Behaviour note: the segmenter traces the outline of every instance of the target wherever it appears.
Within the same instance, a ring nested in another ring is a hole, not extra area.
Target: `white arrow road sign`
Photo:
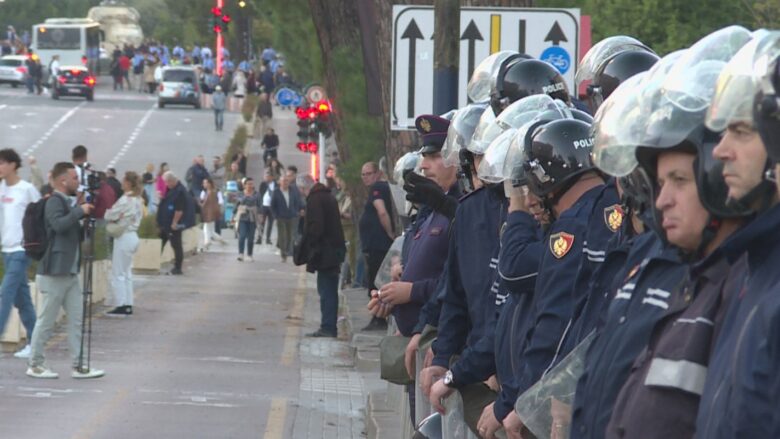
[[[486,56],[501,50],[513,50],[550,62],[560,71],[571,91],[575,90],[573,80],[579,57],[579,35],[580,9],[490,8],[461,8],[460,39],[460,58],[458,92],[459,107],[468,104],[465,88],[474,69]],[[393,129],[413,129],[416,116],[431,113],[433,109],[433,48],[434,16],[433,7],[397,5],[393,6],[393,51],[391,103],[391,125]]]

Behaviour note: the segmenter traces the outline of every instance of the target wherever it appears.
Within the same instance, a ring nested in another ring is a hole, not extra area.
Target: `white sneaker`
[[[87,368],[82,369],[74,368],[72,374],[72,378],[77,379],[90,379],[102,377],[105,375],[105,371],[97,369]]]
[[[36,366],[32,367],[28,367],[27,372],[26,370],[26,375],[30,377],[42,379],[55,379],[59,377],[58,373],[52,371],[44,366]]]
[[[243,255],[239,255],[237,258],[238,261],[242,261],[244,260]]]
[[[246,261],[251,262],[253,262],[253,257],[251,256],[247,256]]]
[[[27,359],[30,358],[31,354],[31,347],[28,343],[24,348],[14,353],[14,357],[19,358]]]

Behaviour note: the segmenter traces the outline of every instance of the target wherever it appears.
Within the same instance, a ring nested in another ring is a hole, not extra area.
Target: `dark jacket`
[[[304,209],[305,205],[297,188],[291,185],[288,187],[289,195],[289,202],[286,202],[279,185],[277,187],[272,195],[271,209],[274,218],[281,219],[293,219],[299,216],[300,210]]]
[[[188,181],[190,193],[194,196],[198,196],[203,189],[203,180],[209,177],[208,170],[203,166],[198,164],[194,164],[187,173],[192,179]]]
[[[707,379],[702,396],[696,426],[697,438],[777,438],[780,425],[780,397],[778,391],[780,360],[778,356],[780,312],[780,271],[777,264],[780,257],[780,205],[776,205],[759,215],[750,223],[735,233],[723,247],[730,263],[734,263],[746,253],[750,276],[743,287],[733,299],[709,364]]]
[[[700,398],[704,386],[712,346],[722,326],[724,314],[732,298],[742,286],[747,273],[746,257],[730,268],[720,249],[707,258],[693,266],[684,293],[671,301],[666,315],[654,328],[648,345],[635,361],[627,380],[617,397],[611,419],[607,427],[606,438],[669,439],[685,439],[693,437]]]
[[[603,322],[599,324],[595,338],[585,356],[584,371],[578,380],[572,412],[572,423],[570,434],[572,439],[603,438],[619,392],[629,375],[634,361],[648,343],[652,329],[666,314],[671,305],[684,290],[688,266],[680,261],[679,252],[676,248],[664,247],[655,234],[645,234],[633,245],[628,257],[630,268],[607,306]],[[645,257],[636,265],[634,254],[641,254]]]
[[[304,234],[309,252],[309,259],[307,265],[307,271],[311,272],[328,270],[337,271],[344,259],[346,252],[345,241],[340,219],[340,215],[337,201],[328,188],[320,183],[316,183],[312,188],[306,200],[306,210]]]
[[[272,113],[272,104],[267,100],[259,103],[256,112],[257,116],[261,117],[265,117],[272,118],[273,114]]]
[[[60,192],[54,192],[45,205],[44,213],[45,223],[49,244],[43,257],[38,265],[37,274],[44,275],[65,275],[78,273],[80,265],[80,254],[79,250],[81,234],[80,220],[84,215],[82,207],[70,207],[70,199]]]

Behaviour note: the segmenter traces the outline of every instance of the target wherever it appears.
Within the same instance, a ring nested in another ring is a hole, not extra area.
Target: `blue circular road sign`
[[[543,51],[540,57],[540,59],[549,63],[556,67],[556,68],[561,74],[565,74],[571,67],[571,57],[565,49],[559,46],[551,46]]]
[[[276,90],[275,98],[278,104],[284,106],[296,106],[300,104],[301,98],[299,94],[293,90],[289,88],[284,87]]]

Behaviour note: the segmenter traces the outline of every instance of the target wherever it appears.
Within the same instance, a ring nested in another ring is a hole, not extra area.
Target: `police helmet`
[[[443,437],[442,428],[442,421],[440,413],[435,413],[422,420],[412,436],[412,439],[440,439]]]
[[[594,112],[600,106],[604,99],[608,98],[617,87],[627,79],[641,72],[649,70],[660,58],[652,52],[638,51],[626,51],[618,54],[606,62],[602,69],[587,88],[587,92],[591,108]]]
[[[546,62],[533,59],[527,59],[508,64],[506,68],[500,69],[496,81],[495,88],[491,93],[490,104],[497,115],[510,104],[527,96],[538,94],[547,94],[566,103],[570,103],[570,97],[567,85],[556,68]]]
[[[753,109],[753,114],[755,125],[761,137],[766,149],[770,160],[775,164],[780,163],[780,55],[771,62],[766,74],[761,79],[761,88],[755,98]]]
[[[713,216],[720,219],[741,217],[751,214],[750,210],[726,204],[728,188],[723,177],[723,163],[713,157],[712,153],[720,140],[719,134],[707,129],[703,122],[689,133],[686,139],[676,145],[669,145],[661,143],[653,145],[641,145],[636,148],[636,157],[639,165],[650,178],[651,184],[654,192],[656,191],[655,184],[657,173],[656,169],[658,156],[662,153],[676,151],[689,153],[696,156],[694,163],[694,174],[700,201],[705,209]]]
[[[560,119],[549,122],[540,121],[537,126],[529,130],[526,140],[526,146],[524,152],[524,167],[529,189],[537,196],[541,198],[546,198],[550,195],[559,195],[563,193],[576,182],[578,177],[594,168],[591,159],[591,152],[593,141],[590,124],[579,120],[571,119]]]

